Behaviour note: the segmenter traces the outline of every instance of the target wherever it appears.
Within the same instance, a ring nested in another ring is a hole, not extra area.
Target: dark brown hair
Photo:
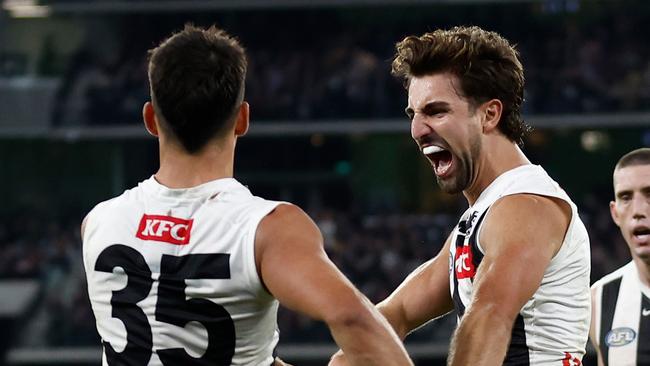
[[[149,51],[149,62],[148,71],[152,101],[163,128],[191,154],[199,152],[209,140],[227,131],[234,123],[236,113],[243,100],[247,61],[244,49],[237,41],[222,30],[212,27],[204,29],[187,24],[182,31],[174,34]]]
[[[650,165],[650,148],[639,148],[628,153],[623,156],[619,160],[616,165],[615,170],[630,166],[643,165]]]
[[[449,30],[438,30],[419,36],[408,36],[396,45],[396,54],[392,64],[392,74],[398,77],[403,77],[408,85],[411,78],[436,73],[450,72],[457,77],[460,85],[462,96],[467,99],[471,107],[475,108],[480,104],[492,99],[499,99],[504,106],[499,127],[500,131],[512,141],[522,144],[524,135],[531,129],[524,122],[521,115],[521,106],[523,102],[524,76],[518,53],[508,41],[495,32],[486,31],[476,26],[471,27],[455,27]]]

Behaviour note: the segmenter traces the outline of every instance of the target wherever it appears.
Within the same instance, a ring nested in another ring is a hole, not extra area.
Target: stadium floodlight
[[[51,15],[51,10],[49,6],[45,5],[40,5],[34,0],[4,0],[2,3],[2,8],[8,12],[11,17],[18,18],[34,18],[47,17]]]

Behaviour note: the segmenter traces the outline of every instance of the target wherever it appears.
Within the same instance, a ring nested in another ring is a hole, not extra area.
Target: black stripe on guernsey
[[[480,226],[488,211],[488,209],[486,209],[477,221],[477,223],[475,224],[469,240],[470,248],[472,252],[472,261],[474,266],[478,271],[478,267],[484,256],[481,252],[478,247],[478,234]],[[472,283],[474,278],[471,278]]]
[[[650,299],[644,295],[642,295],[641,311],[640,322],[638,330],[637,353],[637,365],[650,365],[650,314],[647,313],[650,312]],[[646,317],[642,312],[646,311]]]
[[[526,335],[523,318],[520,313],[516,319],[513,327],[511,339],[503,365],[506,366],[530,366],[529,350],[526,341]]]
[[[472,262],[475,269],[477,268],[483,258],[483,254],[478,249],[477,245],[475,244],[478,230],[487,212],[487,209],[478,220],[472,230],[472,219],[475,215],[471,214],[467,220],[461,220],[458,225],[458,232],[466,235],[458,234],[457,233],[455,245],[456,251],[461,250],[464,245],[466,236],[471,231],[470,242],[470,249],[472,252]],[[455,262],[453,257],[452,260],[452,269],[454,284],[454,292],[452,297],[459,317],[460,319],[464,315],[465,307],[460,298],[458,287],[458,281],[455,268]],[[473,277],[469,280],[473,282]]]
[[[458,317],[461,318],[464,314],[465,310],[465,306],[460,298],[458,286],[458,279],[456,273],[455,266],[455,262],[454,258],[450,258],[452,268],[451,269],[454,285],[454,289],[452,298],[455,305],[455,308],[457,312]],[[455,244],[456,251],[460,250],[463,247],[465,235],[459,234],[456,235],[456,240]]]
[[[620,288],[622,278],[617,278],[617,279],[604,285],[602,290],[601,311],[601,325],[599,337],[599,343],[603,359],[605,366],[608,366],[608,352],[609,348],[606,344],[605,340],[607,333],[611,330]]]

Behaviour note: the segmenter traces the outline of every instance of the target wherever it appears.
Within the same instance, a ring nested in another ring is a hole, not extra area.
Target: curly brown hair
[[[466,98],[472,108],[491,99],[499,99],[503,105],[503,110],[499,128],[502,133],[512,141],[522,145],[524,136],[530,129],[521,116],[521,106],[523,102],[524,75],[518,52],[507,40],[498,34],[475,26],[468,27],[461,26],[446,30],[438,30],[419,36],[408,36],[396,45],[396,54],[392,64],[392,75],[405,78],[407,87],[411,78],[435,73],[450,72],[459,79],[462,96]]]

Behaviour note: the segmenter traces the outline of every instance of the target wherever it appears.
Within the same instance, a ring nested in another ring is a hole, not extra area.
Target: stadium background
[[[251,56],[246,96],[253,112],[250,134],[239,142],[235,176],[258,195],[297,203],[314,217],[324,234],[329,255],[373,302],[385,298],[416,265],[435,255],[465,204],[462,198],[440,194],[431,172],[409,137],[409,124],[402,112],[407,99],[400,83],[389,76],[393,44],[407,35],[460,24],[474,24],[500,32],[515,43],[522,55],[527,79],[525,117],[534,128],[523,148],[533,162],[544,165],[578,204],[592,240],[592,282],[630,259],[627,249],[609,217],[608,202],[612,198],[611,173],[615,161],[626,151],[650,144],[650,1],[541,0],[537,1],[479,0],[339,0],[109,1],[3,0],[0,12],[0,306],[0,365],[99,365],[99,342],[87,298],[80,255],[79,222],[95,203],[115,195],[151,175],[157,167],[157,146],[141,126],[140,109],[147,97],[146,50],[190,20],[198,25],[217,24],[240,38]],[[283,309],[278,320],[282,331],[279,355],[299,365],[323,364],[335,349],[326,327]],[[406,343],[418,364],[443,364],[455,319],[451,315],[427,325],[409,337]],[[591,350],[584,364],[595,364]]]

